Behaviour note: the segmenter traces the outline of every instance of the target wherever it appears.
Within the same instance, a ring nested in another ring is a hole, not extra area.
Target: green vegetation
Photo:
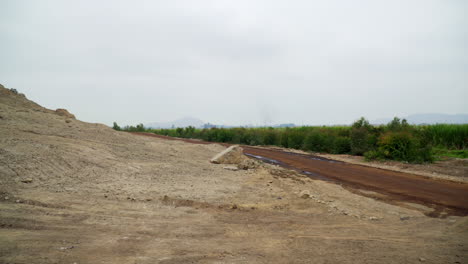
[[[337,154],[344,154],[363,155],[366,159],[393,160],[415,163],[431,162],[442,157],[448,157],[467,158],[468,134],[468,124],[456,125],[441,124],[416,126],[408,124],[406,120],[395,118],[386,125],[372,126],[365,118],[361,118],[349,126],[312,126],[277,128],[268,127],[254,128],[220,128],[198,129],[193,127],[170,129],[146,129],[143,125],[120,127],[114,122],[114,129],[133,132],[150,132],[162,135],[185,138],[195,138],[213,142],[221,142],[250,145],[271,145],[289,148],[301,149],[307,151]]]
[[[113,129],[119,131],[121,131],[121,127],[115,122],[113,124]]]
[[[461,125],[441,124],[426,126],[424,128],[425,137],[429,139],[431,143],[435,146],[443,147],[449,149],[463,150],[468,148],[468,124]]]
[[[433,148],[433,152],[435,157],[435,159],[442,160],[448,157],[449,158],[468,158],[468,149],[464,149],[458,150],[456,149],[452,150],[441,148],[435,147],[437,148]]]
[[[141,123],[135,126],[126,126],[123,128],[121,128],[115,121],[113,124],[113,129],[119,131],[136,132],[146,132],[149,130],[145,128],[143,124],[141,124]]]

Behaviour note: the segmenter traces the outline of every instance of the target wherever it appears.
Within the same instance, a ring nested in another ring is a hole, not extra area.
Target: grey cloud
[[[212,122],[232,124],[293,122],[308,124],[348,123],[363,115],[373,119],[390,116],[427,112],[456,113],[468,112],[464,98],[468,98],[468,23],[464,12],[468,6],[464,1],[198,1],[7,1],[0,2],[0,38],[1,44],[0,83],[23,91],[33,99],[49,107],[66,107],[84,120],[109,124],[115,121],[123,124],[142,122],[165,121],[189,115]]]

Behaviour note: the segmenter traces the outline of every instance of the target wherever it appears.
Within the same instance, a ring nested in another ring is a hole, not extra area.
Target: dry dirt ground
[[[419,175],[432,178],[447,180],[457,182],[468,183],[468,159],[451,158],[441,161],[436,161],[431,164],[410,164],[394,161],[365,161],[363,157],[359,156],[345,155],[332,155],[322,154],[319,156],[331,158],[349,163],[380,168],[385,169]]]
[[[426,209],[418,205],[395,206],[366,197],[335,184],[315,180],[269,165],[253,170],[229,171],[218,165],[209,163],[209,159],[225,148],[219,145],[199,145],[139,136],[114,131],[103,125],[85,123],[41,107],[0,87],[0,263],[272,263],[468,263],[468,218],[452,216],[443,219],[426,217],[422,212]]]
[[[281,150],[303,154],[311,154],[325,158],[341,161],[352,164],[395,171],[423,176],[428,178],[446,180],[463,183],[468,183],[468,159],[452,158],[447,158],[443,160],[436,161],[431,164],[412,164],[388,160],[384,161],[366,161],[364,157],[344,154],[331,154],[310,152],[306,152],[301,150],[280,148],[274,146],[270,146],[267,148]]]

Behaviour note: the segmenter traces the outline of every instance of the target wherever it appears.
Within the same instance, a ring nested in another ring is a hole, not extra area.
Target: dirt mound
[[[16,108],[17,111],[26,110],[37,111],[52,112],[52,111],[42,107],[39,105],[27,99],[25,95],[21,93],[20,93],[14,89],[9,89],[0,84],[0,104],[3,104],[2,108],[8,107],[12,107]]]
[[[137,137],[128,133],[116,131],[105,125],[88,123],[77,120],[66,110],[49,110],[2,86],[0,92],[0,183],[2,189],[12,192],[23,189],[38,188],[62,192],[66,191],[92,193],[112,192],[123,197],[141,195],[149,191],[147,179],[164,179],[159,186],[161,192],[171,192],[178,182],[166,181],[165,177],[171,178],[181,174],[186,174],[194,177],[207,170],[206,166],[194,166],[194,162],[203,163],[224,147],[216,145],[207,145],[201,148],[174,142],[170,143],[160,140],[161,144],[143,137]],[[135,180],[137,174],[143,178]],[[179,166],[177,170],[172,169],[175,165]],[[218,172],[224,170],[220,167]],[[145,183],[140,182],[144,179]]]
[[[251,169],[255,169],[259,167],[260,167],[261,163],[255,160],[251,159],[245,159],[239,163],[237,167],[240,169],[246,170]]]
[[[238,145],[234,145],[229,147],[215,156],[210,160],[211,163],[218,164],[238,164],[245,160],[246,158],[243,153],[243,149],[239,146]]]
[[[63,116],[69,118],[75,119],[75,116],[68,111],[69,110],[63,109],[56,109],[55,111],[58,115]]]

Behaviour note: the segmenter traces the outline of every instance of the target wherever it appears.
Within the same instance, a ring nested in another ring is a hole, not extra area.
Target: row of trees
[[[142,124],[135,126],[128,126],[121,129],[114,123],[114,129],[135,132],[141,132],[145,131],[174,137],[195,138],[213,142],[221,142],[250,145],[273,145],[288,148],[300,149],[308,151],[341,154],[363,155],[368,159],[388,159],[416,163],[433,162],[432,146],[438,146],[449,149],[459,149],[465,151],[468,144],[468,125],[448,125],[414,126],[410,125],[403,119],[395,118],[386,125],[376,126],[371,125],[365,118],[361,118],[349,126],[274,128],[270,127],[262,128],[221,128],[197,129],[193,127],[170,129],[145,129]]]
[[[142,123],[141,125],[141,123],[135,126],[126,126],[122,128],[115,122],[113,124],[113,129],[119,131],[136,132],[143,132],[147,131],[147,127],[146,129]]]

